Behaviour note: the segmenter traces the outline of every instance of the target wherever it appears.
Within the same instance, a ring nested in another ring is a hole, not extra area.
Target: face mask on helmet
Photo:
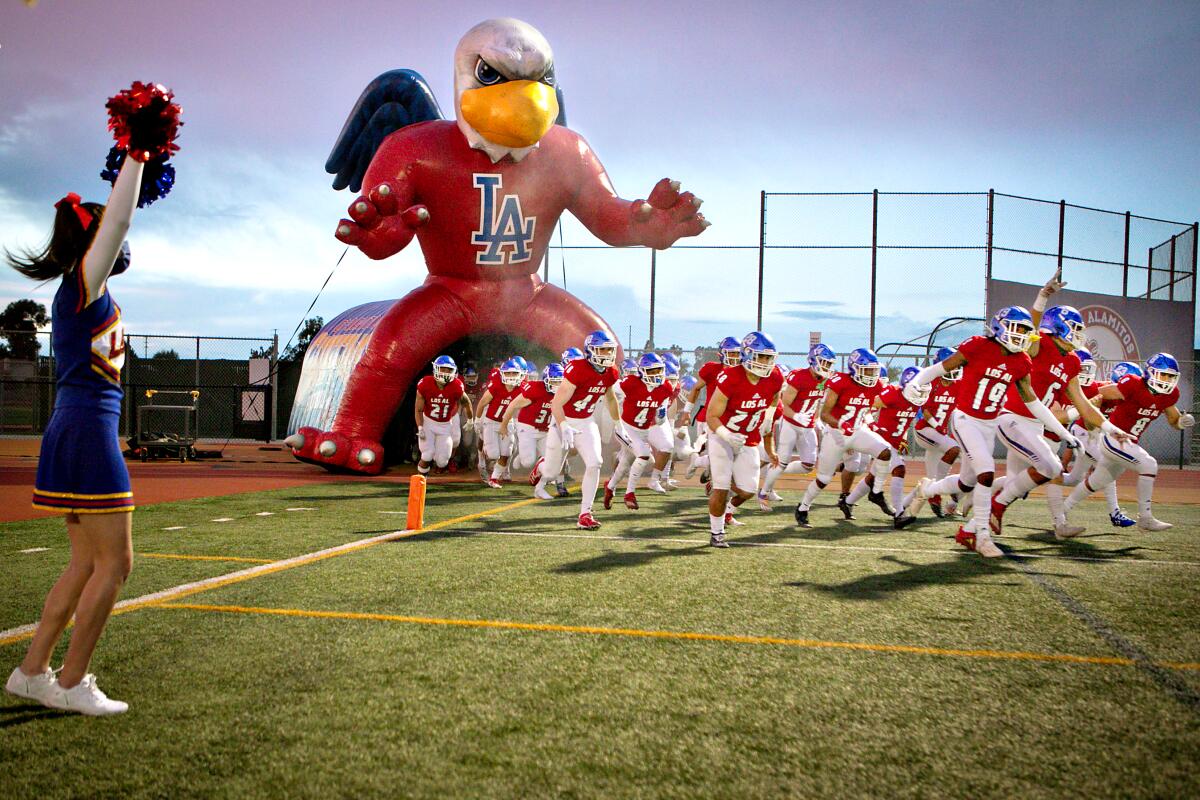
[[[863,386],[870,387],[874,386],[879,382],[881,371],[880,364],[854,364],[851,370],[853,380]]]
[[[518,386],[524,379],[526,372],[523,366],[513,359],[511,359],[502,365],[500,371],[501,381],[506,388],[512,389]]]
[[[1145,374],[1146,384],[1152,392],[1163,394],[1168,394],[1177,387],[1180,376],[1177,359],[1165,353],[1158,353],[1147,360]]]
[[[441,365],[435,364],[433,368],[433,372],[435,379],[438,383],[445,384],[453,381],[457,374],[457,369],[452,365]]]
[[[1032,326],[1022,320],[1001,320],[997,323],[1000,330],[996,338],[1005,349],[1013,353],[1025,352],[1031,344]]]
[[[822,353],[815,353],[810,358],[810,366],[816,375],[822,378],[828,378],[833,374],[835,366],[835,359],[830,355]]]
[[[1095,380],[1097,372],[1097,366],[1094,360],[1089,359],[1081,361],[1081,367],[1078,377],[1078,381],[1081,386],[1090,386]]]

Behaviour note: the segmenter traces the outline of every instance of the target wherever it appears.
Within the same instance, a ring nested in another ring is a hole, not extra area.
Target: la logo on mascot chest
[[[536,216],[523,216],[519,195],[499,195],[504,183],[501,174],[476,174],[472,176],[474,186],[480,191],[480,228],[473,232],[471,241],[473,245],[486,248],[476,254],[476,264],[498,266],[528,262],[531,257],[531,250],[536,228]]]

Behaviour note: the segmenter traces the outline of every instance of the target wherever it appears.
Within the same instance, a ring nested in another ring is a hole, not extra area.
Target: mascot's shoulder
[[[406,125],[386,136],[385,143],[404,143],[410,145],[419,145],[426,144],[437,147],[443,147],[450,141],[456,139],[463,140],[464,138],[453,120],[429,120]]]

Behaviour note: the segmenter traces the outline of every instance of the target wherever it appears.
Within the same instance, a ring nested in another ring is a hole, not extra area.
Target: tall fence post
[[[1065,220],[1066,204],[1066,200],[1060,200],[1060,207],[1057,258],[1057,268],[1058,280],[1062,279],[1064,248]]]
[[[870,287],[870,320],[869,347],[874,349],[876,334],[876,288],[877,266],[877,238],[878,204],[879,193],[876,188],[873,192],[872,223],[871,264]]]
[[[1192,250],[1191,273],[1192,271],[1191,284],[1192,287],[1191,296],[1192,303],[1196,303],[1197,290],[1196,286],[1197,280],[1197,250],[1200,249],[1200,241],[1198,241],[1198,235],[1200,235],[1200,223],[1194,222],[1192,226]]]
[[[758,287],[756,313],[756,330],[762,330],[763,314],[765,235],[766,193],[764,189],[760,193],[760,231],[758,257]]]
[[[1147,256],[1147,286],[1146,299],[1151,299],[1153,286],[1152,285],[1153,261],[1153,247],[1148,247]]]
[[[990,284],[993,274],[994,208],[995,192],[991,187],[988,191],[986,225],[985,275],[984,297],[985,301],[984,315],[986,319],[990,306]]]
[[[270,364],[271,386],[271,408],[270,441],[278,440],[278,369],[279,357],[278,346],[279,342],[278,331],[273,332]]]
[[[197,335],[195,345],[195,361],[194,376],[195,374],[194,388],[198,389],[201,381],[200,370],[201,348],[201,339]]]
[[[1171,237],[1170,244],[1169,267],[1168,300],[1174,300],[1175,272],[1176,250],[1176,243],[1178,235]]]
[[[656,249],[651,248],[650,292],[649,327],[649,341],[653,347],[655,340],[655,315],[656,293]],[[629,345],[632,347],[632,340]]]
[[[1128,297],[1129,261],[1129,253],[1131,222],[1131,215],[1129,211],[1126,211],[1124,217],[1125,222],[1124,229],[1123,270],[1123,280],[1122,297]]]

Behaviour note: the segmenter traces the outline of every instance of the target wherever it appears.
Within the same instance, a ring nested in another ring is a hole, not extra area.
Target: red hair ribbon
[[[81,206],[82,201],[80,196],[74,192],[70,192],[55,204],[55,208],[60,209],[65,204],[69,204],[78,218],[84,230],[88,228],[93,219],[93,214]]]

